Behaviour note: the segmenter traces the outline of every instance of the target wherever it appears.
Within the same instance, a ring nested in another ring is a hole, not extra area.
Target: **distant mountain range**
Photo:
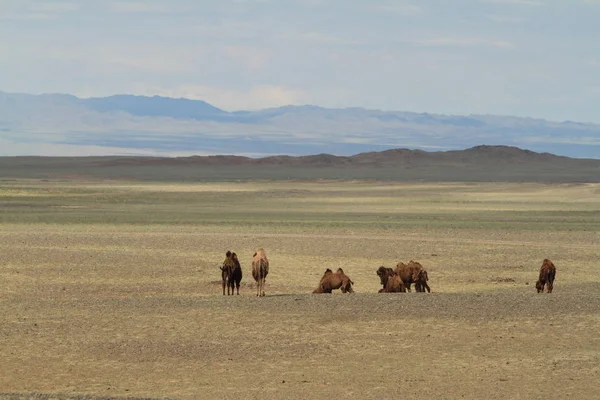
[[[483,144],[512,146],[578,158],[600,158],[600,125],[566,121],[556,122],[537,119],[484,115],[455,116],[395,111],[368,110],[361,108],[330,109],[314,106],[290,106],[254,111],[227,112],[199,100],[124,95],[85,99],[63,94],[33,95],[0,93],[0,156],[23,155],[132,155],[175,156],[229,154],[255,157],[284,154],[298,156],[325,153],[341,156],[399,148],[420,149],[430,151],[463,149]]]

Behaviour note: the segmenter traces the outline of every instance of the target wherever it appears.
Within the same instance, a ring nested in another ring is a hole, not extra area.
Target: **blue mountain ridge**
[[[0,146],[5,139],[5,147],[21,143],[31,143],[111,148],[133,153],[141,149],[167,155],[172,153],[249,154],[265,155],[274,154],[306,155],[323,152],[340,155],[349,155],[367,151],[379,151],[392,148],[408,148],[428,150],[448,150],[463,149],[483,144],[506,145],[573,157],[588,158],[600,158],[600,125],[570,121],[555,122],[540,119],[487,115],[450,115],[396,111],[371,110],[357,107],[332,109],[312,105],[276,107],[253,111],[247,110],[225,111],[204,101],[156,96],[116,95],[107,97],[83,98],[65,94],[28,95],[0,92]],[[0,155],[17,155],[8,150],[3,153],[0,148]],[[107,150],[109,155],[117,150]]]

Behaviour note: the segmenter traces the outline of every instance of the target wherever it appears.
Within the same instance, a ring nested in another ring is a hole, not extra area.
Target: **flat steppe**
[[[0,186],[0,399],[180,398],[185,399],[257,398],[261,399],[345,397],[349,398],[598,399],[600,390],[600,184],[457,183],[394,183],[347,181],[218,183],[148,183],[113,181],[72,181],[4,180]],[[414,259],[428,269],[432,293],[380,294],[376,268]],[[327,267],[342,267],[355,283],[356,294],[310,295]],[[240,296],[222,296],[219,267],[228,249],[238,253],[244,273]],[[250,271],[251,255],[257,247],[264,247],[272,265],[264,298],[255,298]],[[542,259],[551,258],[558,270],[553,294],[537,294],[534,286]]]

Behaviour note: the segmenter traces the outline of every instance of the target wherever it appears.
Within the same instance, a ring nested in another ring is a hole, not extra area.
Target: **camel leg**
[[[553,283],[552,281],[548,281],[547,286],[547,291],[548,293],[552,293],[553,287]]]
[[[543,292],[545,291],[547,287],[547,283],[546,281],[542,281],[541,286],[541,293],[545,293]]]

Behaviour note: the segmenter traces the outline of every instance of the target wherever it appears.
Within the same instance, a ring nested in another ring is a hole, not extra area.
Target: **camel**
[[[263,248],[258,248],[253,256],[252,267],[252,273],[253,277],[257,283],[257,296],[261,297],[265,296],[264,287],[266,278],[269,272],[269,263],[265,252]]]
[[[418,292],[425,292],[425,289],[428,293],[431,292],[429,285],[427,284],[428,278],[428,274],[426,270],[422,269],[418,271],[417,279],[415,282],[415,290]]]
[[[406,287],[400,277],[392,268],[388,268],[381,266],[375,273],[380,277],[380,281],[383,287],[383,288],[379,290],[379,293],[387,293],[406,292]]]
[[[344,293],[354,293],[352,286],[354,283],[344,272],[342,268],[338,268],[335,274],[331,269],[327,268],[324,274],[319,283],[318,287],[312,293],[332,293],[332,290],[340,289]]]
[[[412,267],[413,274],[412,279],[415,284],[415,288],[416,292],[431,292],[429,285],[427,284],[428,278],[428,274],[427,272],[420,263],[412,260],[408,264],[409,267]]]
[[[396,267],[395,271],[400,277],[406,287],[408,292],[411,292],[411,285],[419,280],[419,273],[423,268],[421,264],[412,260],[407,264],[402,263],[404,262],[399,262]],[[416,291],[422,291],[420,285],[416,285]]]
[[[231,251],[227,251],[225,260],[220,268],[222,272],[222,279],[223,295],[225,295],[225,288],[227,285],[227,295],[234,295],[234,285],[237,289],[237,295],[239,295],[239,290],[240,284],[242,277],[242,270],[236,253],[232,253]]]
[[[544,259],[539,274],[539,278],[536,284],[536,288],[538,293],[544,293],[544,286],[547,286],[547,293],[552,293],[553,287],[553,283],[555,278],[556,272],[556,268],[552,262],[552,261],[548,259]]]
[[[394,272],[388,277],[386,284],[383,288],[379,290],[379,293],[406,293],[406,287],[399,276],[399,275]]]
[[[415,282],[415,290],[418,292],[423,292],[426,290],[430,293],[430,288],[427,283],[428,279],[428,274],[421,264],[415,261],[411,260],[407,265],[402,262],[397,263],[396,269],[388,268],[381,266],[376,272],[379,277],[382,288],[379,292],[398,292],[411,291],[411,285]],[[402,282],[403,289],[396,282],[386,289],[390,277],[394,277],[396,274]]]

